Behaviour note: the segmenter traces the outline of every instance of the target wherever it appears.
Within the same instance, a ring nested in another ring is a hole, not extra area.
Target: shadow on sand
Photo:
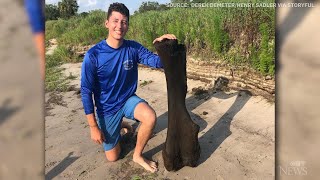
[[[45,175],[45,179],[47,180],[51,180],[52,179],[61,173],[69,166],[76,161],[79,157],[71,157],[72,154],[73,156],[73,152],[70,152],[67,157],[66,157],[58,164],[53,168]]]
[[[242,90],[235,93],[226,94],[225,92],[217,92],[211,95],[207,96],[207,98],[201,99],[195,96],[192,96],[186,99],[186,105],[189,113],[194,122],[196,122],[200,127],[199,133],[203,131],[207,126],[207,122],[198,115],[190,111],[192,111],[212,97],[219,99],[228,99],[237,96],[234,103],[232,105],[225,113],[207,132],[203,132],[203,135],[199,139],[199,143],[201,147],[201,154],[199,164],[204,162],[211,156],[224,140],[232,134],[230,128],[231,122],[236,114],[240,111],[252,96],[251,92]],[[166,129],[168,124],[168,111],[158,117],[157,124],[155,128],[155,133],[158,133]],[[163,149],[164,142],[156,147],[144,153],[147,158],[152,159],[153,156],[158,153]],[[123,146],[125,152],[123,156],[127,155],[130,151],[134,149],[136,137],[130,140],[129,146]],[[212,108],[217,108],[216,106]]]

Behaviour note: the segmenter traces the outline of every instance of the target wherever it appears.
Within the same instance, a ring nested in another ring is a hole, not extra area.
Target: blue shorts
[[[134,120],[134,111],[136,106],[141,102],[146,102],[146,101],[135,95],[133,95],[127,100],[122,108],[115,114],[110,116],[98,117],[98,119],[97,124],[104,134],[106,140],[107,141],[103,142],[103,147],[105,151],[111,150],[112,149],[116,146],[119,141],[121,137],[120,133],[121,127],[121,125],[123,117]]]

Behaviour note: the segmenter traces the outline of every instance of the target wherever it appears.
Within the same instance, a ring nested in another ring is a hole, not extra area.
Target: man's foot
[[[141,156],[137,157],[133,157],[133,161],[136,163],[137,163],[147,170],[153,173],[157,171],[158,171],[157,163],[146,159]]]
[[[132,133],[133,131],[133,127],[128,123],[124,121],[122,121],[121,128],[123,131],[123,135],[128,133]]]

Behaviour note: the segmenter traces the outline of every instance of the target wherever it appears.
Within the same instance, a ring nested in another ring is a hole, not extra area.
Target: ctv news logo
[[[291,161],[287,166],[283,166],[279,165],[279,169],[277,169],[281,172],[278,174],[282,175],[293,176],[305,176],[307,175],[307,171],[306,162],[304,161]]]

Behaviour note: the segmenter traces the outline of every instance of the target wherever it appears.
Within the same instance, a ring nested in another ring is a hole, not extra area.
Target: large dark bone
[[[184,166],[188,166],[195,167],[200,156],[200,147],[198,139],[199,126],[193,122],[189,115],[185,105],[185,100],[187,89],[186,66],[186,53],[184,45],[178,44],[177,40],[165,40],[154,45],[164,67],[167,85],[168,105],[168,125],[166,142],[162,151],[165,168],[169,171],[174,171],[178,170]]]

